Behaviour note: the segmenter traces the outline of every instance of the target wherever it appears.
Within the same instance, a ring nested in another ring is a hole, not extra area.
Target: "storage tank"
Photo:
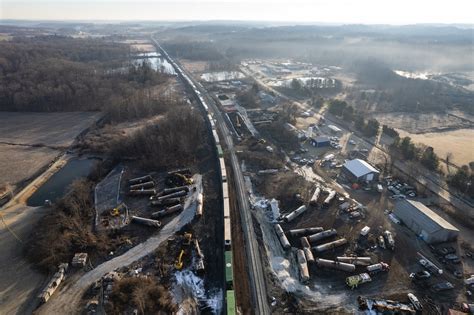
[[[300,273],[301,282],[306,282],[310,279],[308,265],[307,267],[307,263],[304,251],[300,249],[298,249],[296,253],[297,258],[298,266]]]
[[[155,183],[152,181],[147,181],[149,182],[145,182],[136,184],[130,186],[130,190],[138,190],[147,188],[151,188],[155,186]]]
[[[275,231],[280,240],[282,247],[286,250],[292,247],[288,240],[283,230],[279,224],[275,224]]]
[[[141,190],[130,190],[129,193],[131,195],[154,195],[158,192],[154,189],[143,189]]]
[[[149,203],[153,206],[176,205],[177,203],[178,205],[181,201],[181,199],[179,198],[168,198],[170,199],[158,200],[154,200]]]
[[[303,250],[305,254],[306,259],[308,263],[314,263],[315,261],[315,259],[310,247],[304,247]]]
[[[151,217],[154,218],[159,218],[165,216],[170,215],[177,212],[181,211],[183,208],[181,204],[177,204],[177,205],[172,206],[160,211],[155,212],[151,214]]]
[[[199,193],[197,197],[197,201],[196,214],[198,216],[202,216],[203,212],[203,194],[201,193]]]
[[[310,200],[310,204],[314,206],[318,204],[317,203],[321,190],[322,189],[318,186],[317,186]]]
[[[326,206],[330,206],[329,205],[332,201],[336,195],[336,191],[332,190],[329,193],[329,194],[324,201],[324,205]]]
[[[288,214],[284,217],[284,221],[286,222],[290,222],[296,218],[296,217],[300,215],[304,212],[306,211],[307,207],[304,205],[301,206],[292,212]]]
[[[320,240],[326,238],[337,235],[337,231],[334,229],[330,229],[308,236],[308,241],[311,242],[315,242]]]
[[[149,181],[152,181],[152,179],[151,175],[145,175],[145,176],[134,178],[133,178],[129,180],[129,184],[132,185]]]
[[[309,249],[310,245],[310,244],[307,238],[308,237],[301,237],[300,240],[302,247],[304,248],[308,247]]]
[[[340,246],[344,245],[348,242],[347,241],[345,238],[341,238],[332,242],[326,243],[312,248],[317,252],[323,252],[327,250],[333,249]]]
[[[316,260],[316,264],[320,267],[325,267],[344,271],[348,272],[352,272],[355,271],[356,267],[354,264],[352,264],[330,260],[323,259],[317,258]]]
[[[342,262],[349,263],[362,266],[367,266],[371,264],[371,258],[369,257],[348,256],[340,256],[336,258],[338,259],[337,260]]]
[[[169,188],[165,188],[163,191],[163,195],[165,195],[180,191],[184,191],[189,192],[189,187],[187,186],[178,186],[180,187]]]
[[[161,222],[157,220],[150,219],[136,216],[132,216],[132,221],[138,223],[149,226],[158,228],[161,227]]]
[[[385,271],[389,269],[389,268],[388,264],[381,262],[379,263],[367,266],[367,271],[372,272]]]
[[[157,201],[164,200],[169,198],[173,198],[180,197],[187,195],[187,191],[183,190],[181,190],[173,193],[161,196],[157,198]]]
[[[321,227],[313,227],[309,228],[297,229],[289,230],[287,233],[292,237],[303,236],[317,233],[323,231],[323,228]]]

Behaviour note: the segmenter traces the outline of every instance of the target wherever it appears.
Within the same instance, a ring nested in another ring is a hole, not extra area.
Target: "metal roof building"
[[[380,172],[374,167],[367,162],[363,160],[359,159],[354,159],[349,161],[348,161],[343,165],[342,174],[351,181],[356,182],[370,181],[377,180]]]
[[[456,239],[459,233],[458,229],[420,202],[412,200],[402,200],[397,203],[393,212],[404,224],[419,236],[427,243],[432,244],[430,243],[444,242]]]
[[[324,136],[317,136],[319,137],[312,138],[310,139],[310,143],[315,147],[322,147],[329,146],[330,144],[330,140],[328,137]]]

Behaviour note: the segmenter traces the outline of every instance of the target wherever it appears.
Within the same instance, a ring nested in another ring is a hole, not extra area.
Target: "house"
[[[341,173],[341,175],[346,177],[349,181],[354,182],[369,182],[378,180],[380,172],[374,167],[367,162],[363,160],[359,159],[354,159],[346,162],[343,166]]]
[[[310,141],[311,145],[312,145],[315,147],[325,147],[330,146],[330,140],[328,137],[324,136],[319,136],[317,137],[311,138]]]
[[[450,241],[456,239],[459,233],[457,228],[420,202],[412,200],[402,200],[397,202],[396,206],[393,212],[405,225],[423,239],[427,244]]]

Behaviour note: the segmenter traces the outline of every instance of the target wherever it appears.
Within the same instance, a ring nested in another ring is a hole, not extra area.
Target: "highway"
[[[186,74],[196,87],[195,92],[198,92],[205,97],[209,108],[208,112],[213,114],[213,116],[216,121],[216,125],[227,148],[229,159],[228,163],[232,166],[234,183],[242,224],[242,228],[244,233],[246,255],[248,262],[247,266],[250,279],[250,285],[252,289],[252,304],[254,307],[254,313],[258,315],[265,315],[271,313],[268,303],[266,286],[263,268],[258,243],[256,237],[249,201],[249,197],[245,187],[244,179],[234,147],[232,135],[223,116],[213,100],[199,82],[197,82],[181,67],[181,71]],[[152,40],[165,58],[173,65],[174,62],[153,37]],[[186,80],[181,76],[185,84],[187,84]],[[181,72],[177,71],[178,75]]]

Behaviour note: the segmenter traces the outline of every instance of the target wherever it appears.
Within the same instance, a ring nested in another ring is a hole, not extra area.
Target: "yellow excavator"
[[[175,267],[177,270],[181,270],[183,267],[183,262],[184,250],[182,249],[179,255],[177,260],[175,262]]]

